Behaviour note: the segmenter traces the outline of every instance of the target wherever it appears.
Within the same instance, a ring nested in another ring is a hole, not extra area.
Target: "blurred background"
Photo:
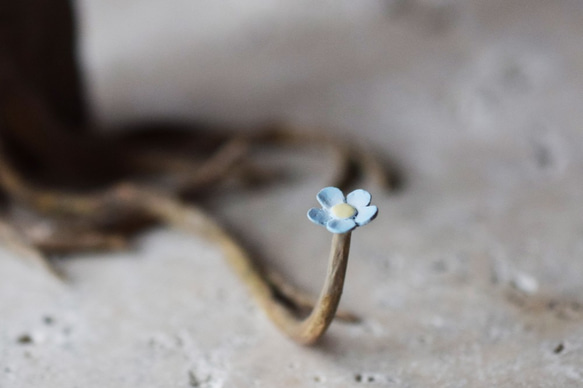
[[[0,305],[12,319],[0,321],[0,387],[81,385],[94,386],[274,387],[429,386],[458,387],[583,386],[583,206],[583,131],[583,1],[491,0],[296,1],[80,0],[74,3],[80,27],[80,58],[93,117],[104,132],[133,122],[163,119],[209,121],[247,132],[266,122],[276,120],[369,144],[398,163],[406,182],[398,192],[386,194],[373,185],[368,187],[381,214],[371,226],[355,233],[343,306],[365,318],[359,325],[334,324],[322,345],[315,349],[300,348],[285,339],[257,309],[214,245],[161,227],[140,236],[129,251],[106,254],[88,254],[59,263],[74,282],[69,288],[55,285],[41,273],[32,273],[6,252],[0,263]],[[284,154],[301,173],[300,178],[252,192],[228,192],[204,204],[266,254],[268,264],[283,271],[302,287],[316,294],[322,282],[330,235],[305,221],[305,213],[330,175],[330,160],[315,154]],[[24,345],[14,339],[28,334],[32,342]]]
[[[274,119],[327,128],[376,141],[411,168],[410,173],[442,176],[452,168],[460,168],[456,154],[468,152],[468,147],[457,147],[463,141],[489,154],[514,146],[512,154],[523,153],[525,164],[537,162],[537,155],[551,153],[546,170],[565,169],[568,150],[559,149],[580,140],[578,134],[581,49],[578,38],[582,6],[576,1],[545,2],[420,0],[416,1],[308,2],[254,1],[244,2],[198,3],[174,0],[163,6],[155,2],[135,2],[80,1],[77,6],[82,22],[82,56],[95,116],[104,124],[142,119],[165,117],[220,121],[243,127]]]

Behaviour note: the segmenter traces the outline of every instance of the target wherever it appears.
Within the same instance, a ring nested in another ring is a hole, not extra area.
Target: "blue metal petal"
[[[331,219],[326,226],[329,231],[336,234],[342,234],[352,230],[356,227],[356,222],[352,219]]]
[[[314,222],[313,223],[325,226],[328,221],[330,218],[330,216],[326,210],[316,208],[312,208],[308,211],[307,215],[310,221]]]
[[[368,206],[360,208],[357,209],[358,213],[354,219],[354,220],[358,226],[362,226],[367,224],[375,218],[376,218],[377,214],[378,214],[378,210],[377,206],[371,205],[373,206]]]
[[[326,187],[320,191],[317,195],[317,199],[324,209],[329,209],[335,205],[344,202],[345,198],[341,190],[335,187]]]
[[[358,189],[348,194],[347,199],[347,203],[358,209],[358,208],[368,206],[371,201],[371,194],[367,191],[362,189]]]

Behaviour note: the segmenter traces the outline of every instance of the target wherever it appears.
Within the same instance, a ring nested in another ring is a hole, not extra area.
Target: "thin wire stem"
[[[341,298],[349,255],[351,236],[351,232],[343,234],[334,234],[329,258],[328,269],[324,285],[320,294],[319,298],[310,315],[302,322],[297,327],[292,333],[292,338],[301,343],[306,344],[311,344],[317,341],[325,332],[334,318]]]

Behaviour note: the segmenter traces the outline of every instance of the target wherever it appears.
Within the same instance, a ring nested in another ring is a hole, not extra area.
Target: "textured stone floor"
[[[574,0],[436,1],[371,1],[350,2],[270,1],[223,2],[83,0],[78,6],[84,22],[84,62],[97,118],[109,124],[161,116],[216,120],[246,127],[273,117],[308,126],[321,126],[358,141],[372,143],[400,164],[407,180],[401,191],[387,195],[365,182],[381,212],[377,220],[355,233],[342,306],[364,317],[360,325],[334,324],[323,342],[315,348],[301,348],[283,337],[254,305],[213,244],[165,229],[152,230],[137,238],[131,250],[114,254],[84,255],[57,262],[72,280],[67,286],[55,282],[43,272],[3,250],[0,256],[0,387],[384,387],[583,387],[583,46],[583,3]],[[305,214],[333,170],[329,159],[312,150],[271,160],[297,172],[293,179],[259,191],[225,193],[206,204],[221,220],[243,231],[248,242],[262,247],[267,264],[281,270],[306,289],[316,293],[323,280],[330,234],[306,221]]]

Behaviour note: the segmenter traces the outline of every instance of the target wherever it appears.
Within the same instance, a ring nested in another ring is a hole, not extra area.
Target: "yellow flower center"
[[[353,217],[356,213],[357,212],[355,208],[350,205],[346,203],[341,203],[334,206],[330,209],[332,214],[337,218],[339,218],[343,219]]]

